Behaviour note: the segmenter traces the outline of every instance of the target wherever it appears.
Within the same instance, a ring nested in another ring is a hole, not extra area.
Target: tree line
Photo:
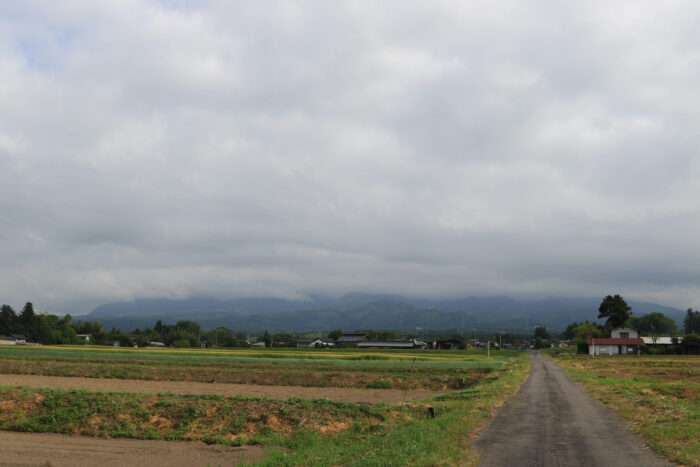
[[[82,344],[85,340],[77,335],[86,334],[92,336],[97,340],[103,340],[107,338],[104,328],[97,322],[91,321],[80,321],[74,322],[69,314],[61,318],[55,315],[41,313],[37,314],[32,303],[27,301],[20,313],[16,313],[12,307],[4,304],[0,309],[0,335],[15,335],[22,336],[29,340],[46,345],[55,344]]]

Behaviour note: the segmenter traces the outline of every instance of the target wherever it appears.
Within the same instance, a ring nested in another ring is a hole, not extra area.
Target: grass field
[[[640,435],[651,448],[674,462],[689,466],[700,466],[700,356],[604,356],[593,358],[587,355],[557,355],[554,360],[559,364],[593,396],[620,415],[635,432]]]
[[[294,384],[302,375],[307,383],[323,385],[329,380],[352,387],[403,387],[440,385],[455,391],[431,399],[400,404],[374,404],[295,399],[281,400],[222,396],[91,392],[82,390],[40,389],[0,386],[0,430],[70,433],[87,436],[199,440],[213,443],[236,444],[260,443],[268,447],[269,455],[260,465],[473,465],[478,457],[467,445],[469,435],[478,424],[492,413],[494,406],[516,391],[526,376],[529,363],[526,353],[499,354],[488,359],[483,353],[452,352],[266,349],[246,350],[168,350],[102,349],[78,347],[0,349],[0,372],[17,371],[64,375],[89,371],[94,376],[131,377],[152,375],[185,381],[216,376],[216,380],[246,373],[258,375],[258,384]]]

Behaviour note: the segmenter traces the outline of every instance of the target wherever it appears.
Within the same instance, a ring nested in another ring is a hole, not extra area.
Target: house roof
[[[412,340],[408,341],[368,341],[358,342],[357,347],[381,347],[404,348],[411,348],[422,345],[421,343],[417,343]]]
[[[640,338],[595,338],[593,339],[589,338],[587,342],[588,344],[605,345],[641,345],[645,342]]]
[[[337,342],[358,342],[363,341],[368,339],[367,335],[363,333],[347,333],[340,336],[337,340]]]

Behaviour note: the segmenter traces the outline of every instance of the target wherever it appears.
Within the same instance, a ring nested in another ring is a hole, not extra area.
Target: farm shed
[[[683,342],[683,337],[670,337],[666,336],[652,337],[644,337],[644,336],[640,338],[643,340],[644,344],[650,346],[654,345],[663,346],[672,345],[677,343],[679,344]]]
[[[368,341],[369,337],[364,333],[346,333],[342,335],[337,339],[337,345],[342,346],[357,345],[357,343],[364,341]]]
[[[356,346],[359,348],[394,349],[412,349],[419,348],[424,349],[428,346],[422,340],[416,339],[411,339],[409,340],[376,341],[366,341],[358,342]]]
[[[462,343],[459,339],[453,338],[449,338],[451,339],[436,340],[432,342],[432,348],[435,349],[451,350],[455,350],[459,349]]]

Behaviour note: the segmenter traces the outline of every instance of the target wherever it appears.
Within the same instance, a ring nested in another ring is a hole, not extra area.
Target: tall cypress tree
[[[0,309],[0,335],[9,334],[15,332],[17,325],[17,316],[15,312],[11,306],[7,305],[3,305]]]
[[[27,302],[19,316],[18,320],[23,332],[24,332],[29,339],[37,339],[39,332],[39,320],[37,316],[34,311],[33,305],[31,302]]]

